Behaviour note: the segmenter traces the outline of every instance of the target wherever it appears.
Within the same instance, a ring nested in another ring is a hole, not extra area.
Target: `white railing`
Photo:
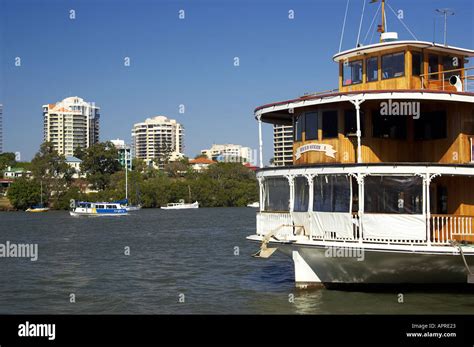
[[[269,233],[274,233],[275,237],[285,239],[290,237],[294,235],[294,228],[291,216],[289,212],[259,212],[256,219],[257,221],[257,234],[263,236]]]
[[[449,245],[451,240],[474,242],[474,216],[450,215],[431,215],[430,224],[430,236],[431,244],[436,245]],[[305,226],[306,223],[296,223],[289,212],[259,212],[257,215],[257,234],[263,236],[272,233],[276,238],[286,240],[298,235],[302,235],[309,236],[312,231],[307,229],[316,227],[310,224]],[[325,231],[320,235],[313,234],[313,240],[349,242],[356,242],[360,240],[363,230],[360,225],[361,221],[357,214],[353,214],[352,219],[353,237],[344,238],[338,236],[334,233]],[[405,238],[377,237],[363,237],[362,242],[367,243],[402,244],[408,244],[423,245],[427,244],[427,240]]]
[[[448,244],[450,240],[464,241],[474,241],[474,216],[448,215],[432,215],[431,220],[431,238],[433,244]]]

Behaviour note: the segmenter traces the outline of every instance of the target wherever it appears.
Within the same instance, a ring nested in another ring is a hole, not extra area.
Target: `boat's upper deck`
[[[328,92],[308,94],[295,99],[263,105],[255,110],[256,117],[263,122],[293,126],[293,164],[300,165],[319,163],[341,163],[422,162],[452,164],[465,164],[474,162],[474,68],[465,67],[469,58],[474,56],[473,50],[419,41],[390,41],[356,48],[336,54],[333,58],[339,65],[339,88]]]

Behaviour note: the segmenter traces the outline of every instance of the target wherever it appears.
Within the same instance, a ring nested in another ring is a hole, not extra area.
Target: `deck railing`
[[[466,92],[470,92],[474,91],[474,67],[468,67],[470,68],[465,68],[442,71],[429,73],[420,75],[421,79],[421,87],[422,89],[449,90],[455,90],[454,86],[450,84],[449,79],[452,75],[457,75],[460,77],[462,85],[462,91]],[[437,76],[433,79],[432,76]]]
[[[430,242],[434,245],[449,245],[451,241],[464,241],[474,243],[474,216],[432,214],[429,222]],[[307,236],[311,235],[311,231],[295,222],[289,212],[259,212],[257,215],[257,233],[262,236],[271,233],[276,237],[282,239],[287,239],[297,235],[303,235]],[[369,238],[363,237],[363,230],[360,225],[361,221],[359,216],[355,212],[352,216],[353,237],[347,238],[342,238],[330,232],[325,232],[321,235],[313,235],[313,239],[317,240],[351,242],[378,243],[399,244],[415,244],[420,245],[427,244],[427,240],[421,240],[377,238]]]
[[[289,212],[263,212],[257,213],[257,234],[262,235],[266,235],[272,233],[278,238],[286,238],[292,236],[294,233],[293,221]]]
[[[436,214],[431,216],[431,239],[433,244],[448,244],[451,240],[474,242],[474,216],[452,215],[440,215]]]

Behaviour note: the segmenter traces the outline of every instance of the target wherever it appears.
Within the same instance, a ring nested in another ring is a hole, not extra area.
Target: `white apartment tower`
[[[148,118],[143,122],[134,124],[132,131],[132,140],[134,157],[145,161],[149,166],[152,161],[156,166],[165,153],[168,152],[170,162],[184,157],[183,150],[184,148],[183,143],[184,127],[175,120],[162,116],[156,116],[152,118]]]
[[[99,141],[99,130],[100,108],[93,103],[86,102],[81,98],[75,96],[69,97],[55,104],[49,104],[43,105],[44,133],[44,141],[52,142],[56,151],[60,154],[67,156],[73,156],[75,148],[87,148]]]
[[[289,125],[274,125],[274,166],[284,166],[293,164],[293,126]]]

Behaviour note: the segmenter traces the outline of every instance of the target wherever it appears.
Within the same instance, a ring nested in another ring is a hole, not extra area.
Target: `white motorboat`
[[[169,203],[165,206],[162,206],[161,209],[169,210],[172,209],[194,209],[199,208],[199,204],[196,200],[194,203],[186,203],[183,201],[181,201],[177,203]]]

